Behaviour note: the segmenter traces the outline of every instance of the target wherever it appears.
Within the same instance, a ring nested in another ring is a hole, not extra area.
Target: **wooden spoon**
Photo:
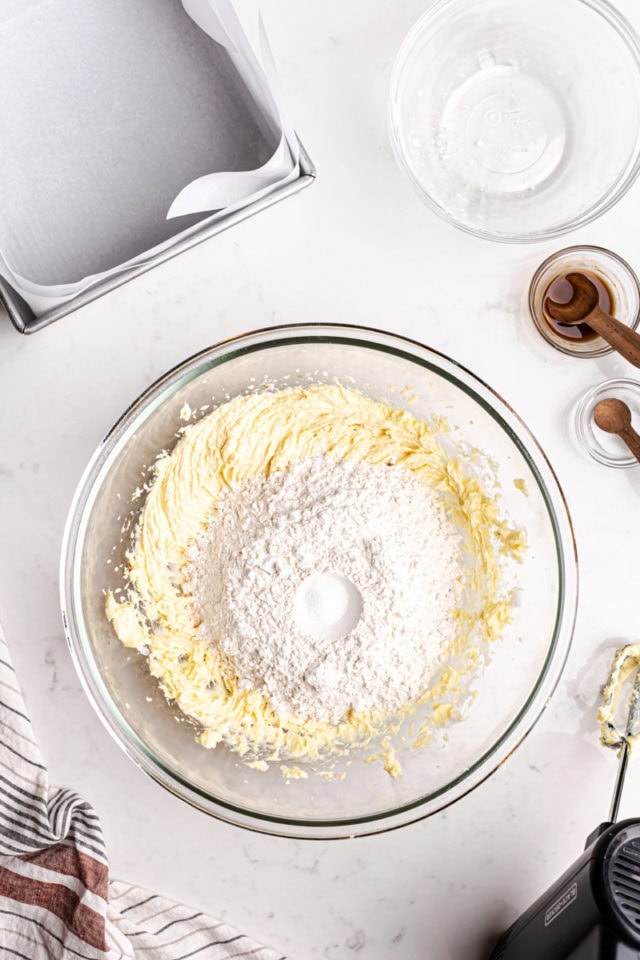
[[[626,403],[619,399],[611,397],[602,400],[597,403],[593,412],[594,421],[600,429],[606,432],[618,435],[627,446],[635,458],[640,462],[640,436],[631,425],[631,412]]]
[[[567,303],[561,304],[548,297],[544,300],[543,308],[557,322],[568,325],[586,324],[597,333],[633,365],[640,368],[640,335],[615,318],[605,312],[598,306],[599,300],[598,290],[588,277],[578,272],[570,272],[565,277],[573,289],[573,295]]]

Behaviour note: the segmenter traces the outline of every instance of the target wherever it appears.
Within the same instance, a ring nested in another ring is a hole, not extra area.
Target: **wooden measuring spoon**
[[[606,313],[598,306],[599,298],[598,290],[588,277],[578,272],[570,272],[565,277],[573,289],[573,295],[567,303],[561,304],[548,297],[544,301],[543,308],[556,322],[568,325],[586,324],[597,333],[634,366],[640,367],[640,335],[615,318]]]
[[[618,435],[623,441],[636,459],[640,462],[640,436],[631,425],[631,412],[626,403],[619,399],[611,397],[602,400],[597,403],[593,412],[594,421],[599,428],[606,432]]]

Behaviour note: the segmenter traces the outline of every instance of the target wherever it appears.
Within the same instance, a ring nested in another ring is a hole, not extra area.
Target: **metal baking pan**
[[[287,144],[295,143],[296,161],[289,176],[224,207],[206,206],[167,219],[167,213],[185,186],[215,174],[239,175],[264,168],[284,136],[259,86],[263,75],[254,63],[245,73],[237,51],[245,42],[231,22],[231,39],[226,47],[217,27],[206,33],[209,9],[229,10],[226,0],[94,0],[4,0],[0,8],[0,178],[3,200],[0,210],[0,297],[15,327],[22,333],[33,333],[137,275],[313,182],[315,167],[291,130]],[[193,18],[193,9],[202,13],[200,23]]]

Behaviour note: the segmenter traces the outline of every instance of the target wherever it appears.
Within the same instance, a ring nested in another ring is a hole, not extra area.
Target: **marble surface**
[[[553,351],[532,332],[523,301],[529,279],[541,259],[565,242],[508,248],[468,237],[439,221],[421,205],[395,166],[385,131],[386,94],[391,62],[402,37],[423,8],[419,0],[372,5],[362,0],[306,5],[264,0],[261,5],[302,138],[318,168],[318,182],[305,192],[156,269],[31,338],[20,337],[2,317],[0,331],[0,614],[54,782],[82,791],[102,817],[114,873],[224,918],[299,960],[444,960],[461,957],[482,960],[490,943],[579,853],[587,833],[607,812],[616,759],[598,746],[595,718],[599,687],[614,646],[638,638],[636,539],[640,469],[613,471],[588,460],[576,447],[570,418],[574,404],[587,388],[609,376],[634,374],[625,362],[612,356],[596,361],[573,361]],[[162,372],[192,353],[230,334],[275,323],[325,320],[373,325],[418,338],[474,369],[517,409],[548,453],[567,495],[575,526],[581,565],[581,594],[574,643],[561,684],[535,730],[498,773],[448,811],[390,834],[339,842],[293,841],[252,834],[208,818],[165,793],[135,768],[104,731],[80,689],[63,637],[58,604],[58,556],[66,512],[81,471],[100,438],[131,400]],[[566,241],[608,245],[640,268],[636,223],[640,188],[637,184],[615,210]],[[623,813],[640,815],[640,767],[630,772]],[[618,3],[640,29],[640,13],[632,0]],[[243,0],[238,6],[246,22],[255,21],[256,4]]]

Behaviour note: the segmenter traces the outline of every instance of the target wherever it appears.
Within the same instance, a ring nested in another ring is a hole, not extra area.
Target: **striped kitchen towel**
[[[88,803],[69,790],[49,786],[47,773],[0,628],[0,957],[34,960],[220,960],[239,957],[254,960],[286,960],[279,954],[261,945],[227,925],[133,885],[109,880],[107,859],[99,819]]]

